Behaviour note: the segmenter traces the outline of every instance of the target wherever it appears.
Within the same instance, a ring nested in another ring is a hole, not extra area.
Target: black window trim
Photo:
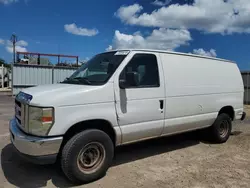
[[[136,55],[151,55],[155,57],[157,66],[158,74],[158,84],[156,85],[149,85],[145,86],[147,85],[141,86],[129,86],[124,89],[135,89],[139,88],[137,89],[146,88],[144,89],[151,88],[159,88],[161,86],[159,67],[158,60],[156,55],[152,53],[135,53],[129,61],[125,66],[121,72],[120,71],[119,80],[120,80],[122,74],[126,67]]]

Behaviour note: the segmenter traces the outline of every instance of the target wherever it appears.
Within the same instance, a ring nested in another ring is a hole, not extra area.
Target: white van
[[[52,163],[59,160],[63,171],[70,180],[77,183],[82,182],[89,182],[102,177],[111,165],[115,147],[122,145],[152,138],[176,134],[194,130],[203,129],[213,142],[222,143],[228,140],[232,127],[232,121],[245,119],[243,108],[243,95],[244,89],[241,75],[236,63],[225,60],[188,54],[153,50],[119,50],[102,53],[95,56],[80,68],[71,76],[60,83],[51,85],[44,85],[25,89],[16,96],[15,105],[15,116],[10,122],[11,140],[17,150],[21,155],[29,160],[39,164]]]

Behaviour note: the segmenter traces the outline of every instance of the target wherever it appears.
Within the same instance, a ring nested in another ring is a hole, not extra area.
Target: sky
[[[86,60],[98,53],[104,52],[112,49],[131,48],[158,49],[189,53],[228,59],[236,62],[241,70],[250,70],[250,0],[129,0],[94,0],[88,1],[76,0],[0,0],[0,10],[1,14],[0,19],[0,57],[8,62],[12,61],[12,46],[9,40],[11,35],[14,33],[18,36],[17,51],[22,51],[74,55],[80,56],[80,60]]]

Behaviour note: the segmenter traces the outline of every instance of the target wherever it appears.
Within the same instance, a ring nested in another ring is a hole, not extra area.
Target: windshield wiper
[[[93,85],[92,84],[87,78],[81,77],[77,77],[73,78],[67,78],[63,81],[59,83],[76,83],[77,81],[78,84],[81,83],[89,85]]]
[[[80,82],[87,83],[85,84],[91,85],[92,84],[87,78],[83,77],[74,77],[76,78],[72,78],[72,80],[76,80]],[[71,80],[70,78],[69,80]]]
[[[87,78],[81,77],[76,77],[74,78],[69,78],[65,81],[71,82],[69,81],[75,81],[86,84],[91,85],[91,83]]]

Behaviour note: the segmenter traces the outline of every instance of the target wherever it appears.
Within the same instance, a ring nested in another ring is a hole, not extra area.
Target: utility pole
[[[16,48],[17,36],[14,34],[13,33],[10,39],[11,43],[12,41],[13,49],[13,65],[16,61]]]

